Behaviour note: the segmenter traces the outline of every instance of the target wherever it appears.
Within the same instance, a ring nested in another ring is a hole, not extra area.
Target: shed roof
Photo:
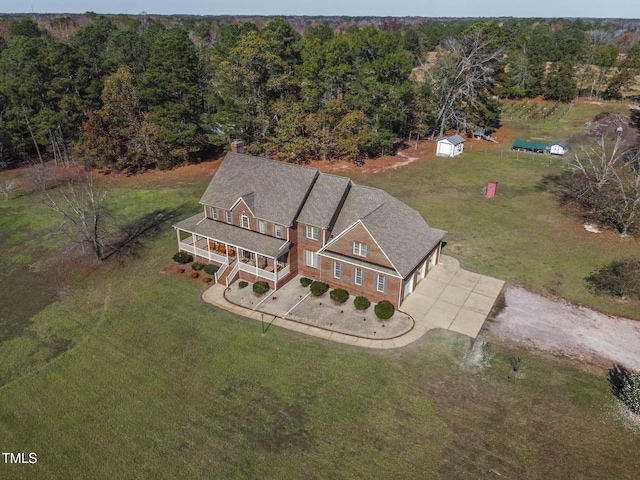
[[[557,141],[551,144],[552,145],[558,145],[566,149],[568,148],[568,146],[567,142],[563,141]]]
[[[445,141],[446,141],[454,145],[457,145],[466,141],[463,137],[457,134],[455,134],[450,136],[438,139],[438,142]]]
[[[521,140],[515,140],[512,148],[519,148],[537,151],[545,151],[548,146],[545,142],[536,142]]]

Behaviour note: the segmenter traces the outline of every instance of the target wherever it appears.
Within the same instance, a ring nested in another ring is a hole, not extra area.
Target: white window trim
[[[219,220],[218,209],[216,208],[211,207],[212,217],[215,220]]]
[[[240,226],[244,228],[249,229],[251,228],[250,224],[250,220],[248,216],[244,213],[242,213],[241,216]],[[246,220],[246,224],[245,226],[245,222]]]
[[[342,264],[339,262],[334,262],[333,265],[333,276],[334,278],[341,279],[342,277]]]
[[[259,232],[263,234],[266,234],[266,222],[260,220],[258,226],[259,224]]]
[[[309,239],[311,239],[317,241],[319,240],[319,228],[307,225],[306,227],[305,225],[305,237]]]
[[[354,284],[356,285],[363,286],[364,282],[364,270],[361,268],[355,267],[354,270]],[[360,281],[358,281],[358,272],[360,275]]]
[[[233,219],[232,212],[228,211],[225,211],[225,219],[226,223],[232,224],[233,223]]]
[[[283,238],[283,227],[279,225],[274,225],[274,236],[277,238]]]
[[[314,268],[318,268],[318,262],[319,258],[316,252],[315,252],[308,250],[304,250],[304,255],[305,265]]]
[[[387,292],[386,291],[386,286],[387,280],[386,282],[386,277],[382,275],[377,275],[376,278],[376,291],[383,293]]]
[[[355,255],[362,257],[367,257],[368,251],[368,247],[366,244],[359,242],[353,241],[352,253]]]

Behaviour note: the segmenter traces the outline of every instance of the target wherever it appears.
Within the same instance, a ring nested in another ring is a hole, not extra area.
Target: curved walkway
[[[206,290],[202,296],[203,300],[215,306],[242,316],[317,337],[336,342],[368,348],[388,349],[402,347],[414,342],[426,334],[429,330],[440,328],[452,330],[475,338],[481,329],[487,316],[504,285],[503,281],[466,271],[461,269],[458,261],[449,256],[441,256],[441,263],[432,269],[424,280],[417,285],[414,291],[403,304],[401,310],[414,318],[415,326],[404,334],[390,339],[373,339],[344,334],[286,318],[243,307],[230,302],[225,298],[223,285],[215,285]]]

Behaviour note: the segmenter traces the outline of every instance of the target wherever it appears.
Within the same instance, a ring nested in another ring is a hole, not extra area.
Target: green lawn
[[[630,478],[640,439],[628,429],[603,375],[529,352],[524,379],[508,383],[508,356],[518,353],[503,345],[493,345],[494,355],[488,367],[461,366],[469,341],[448,331],[429,336],[410,348],[387,352],[363,350],[325,342],[274,327],[263,337],[258,323],[216,310],[200,300],[201,288],[158,273],[173,250],[173,236],[165,234],[145,248],[123,268],[114,264],[103,266],[86,277],[84,285],[40,312],[29,331],[49,328],[62,338],[74,339],[73,348],[46,367],[0,388],[0,435],[3,451],[37,452],[38,465],[0,466],[1,478],[434,478],[484,478],[492,469],[509,478],[586,478],[600,471],[608,478]]]
[[[640,320],[640,302],[623,302],[603,296],[594,296],[587,288],[583,277],[614,259],[630,256],[640,256],[640,241],[630,238],[623,240],[613,231],[596,234],[587,232],[580,221],[560,209],[548,186],[548,179],[561,174],[568,160],[546,155],[516,154],[510,151],[511,139],[506,140],[497,146],[487,142],[486,152],[478,148],[465,150],[464,154],[454,158],[438,158],[434,156],[419,160],[403,168],[373,175],[359,175],[357,181],[384,189],[421,212],[430,225],[449,231],[444,252],[459,259],[465,268],[497,277],[540,293],[555,295],[605,312]],[[600,105],[582,102],[576,105],[559,122],[563,129],[574,131],[600,111],[625,108],[620,104]],[[553,115],[543,121],[504,121],[510,132],[528,130],[534,136],[551,139],[559,139]],[[481,191],[488,181],[498,181],[498,196],[487,200]],[[518,138],[532,138],[525,135]]]
[[[386,351],[365,350],[327,342],[273,327],[263,337],[259,323],[215,309],[201,300],[202,287],[160,273],[175,251],[175,235],[168,221],[148,233],[134,249],[98,266],[67,247],[48,211],[33,206],[27,196],[0,203],[0,270],[9,306],[2,305],[0,352],[0,447],[3,452],[36,452],[37,465],[0,465],[0,478],[239,478],[309,479],[470,478],[636,478],[640,435],[609,390],[605,372],[498,343],[490,343],[492,358],[482,367],[464,363],[470,340],[451,332],[436,332],[405,349]],[[489,153],[468,151],[460,158],[417,161],[405,168],[356,180],[382,187],[421,211],[432,225],[449,230],[446,252],[459,258],[467,268],[613,312],[635,314],[631,306],[592,297],[584,290],[583,276],[600,263],[637,250],[637,243],[604,234],[595,237],[562,213],[540,183],[544,176],[562,171],[558,161],[549,166],[548,157],[512,159],[497,147]],[[186,216],[199,210],[197,200],[210,178],[187,182],[142,177],[131,187],[125,181],[110,192],[114,220],[133,226],[149,216]],[[512,355],[522,355],[528,363],[522,379],[508,382]],[[480,191],[487,180],[498,180],[498,198],[485,200]],[[3,313],[17,312],[10,325]]]

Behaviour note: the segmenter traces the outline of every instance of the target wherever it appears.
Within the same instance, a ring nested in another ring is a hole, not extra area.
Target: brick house
[[[353,295],[362,295],[374,302],[388,300],[398,308],[404,299],[438,262],[445,231],[429,227],[419,213],[380,189],[357,185],[348,178],[324,173],[315,168],[246,155],[237,146],[226,156],[200,200],[204,211],[175,225],[179,250],[190,253],[203,263],[212,263],[220,266],[215,281],[229,284],[239,278],[252,282],[260,280],[267,281],[272,289],[277,289],[297,275],[301,275],[328,283],[333,288],[343,288]]]

